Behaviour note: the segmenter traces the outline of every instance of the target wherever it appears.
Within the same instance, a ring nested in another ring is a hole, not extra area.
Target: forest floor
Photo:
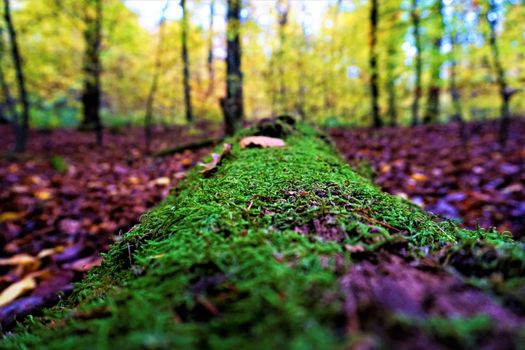
[[[0,320],[4,326],[10,324],[14,317],[55,302],[59,291],[69,292],[72,288],[72,282],[79,280],[87,270],[101,262],[100,253],[138,222],[141,215],[165,198],[170,188],[210,150],[203,148],[195,152],[187,151],[166,157],[152,157],[145,154],[143,142],[143,130],[139,128],[104,134],[104,147],[93,146],[94,134],[71,130],[31,131],[27,154],[14,159],[4,153],[0,158],[0,290],[30,274],[36,274],[41,281],[36,288],[25,296],[0,307]],[[155,131],[151,150],[156,151],[192,142],[214,134],[204,124],[197,133],[181,127]],[[10,128],[0,125],[0,135],[9,135],[0,139],[0,149],[10,149],[12,142]]]
[[[455,124],[438,125],[407,128],[385,128],[380,130],[364,129],[332,129],[331,134],[338,147],[350,164],[373,178],[375,183],[386,192],[404,197],[429,211],[447,218],[460,221],[465,227],[473,229],[479,224],[483,228],[496,227],[499,232],[511,231],[515,238],[525,237],[525,119],[514,119],[510,128],[509,140],[503,152],[497,142],[497,131],[499,126],[497,122],[479,122],[467,124],[468,139],[462,140],[459,135],[459,126]]]
[[[162,158],[145,156],[142,143],[142,129],[134,129],[106,135],[104,148],[93,147],[93,135],[69,130],[57,130],[50,132],[32,132],[28,155],[13,159],[3,155],[0,160],[0,290],[31,274],[38,276],[39,284],[27,290],[23,297],[0,306],[0,319],[5,327],[16,317],[56,301],[58,291],[68,292],[87,270],[100,263],[99,253],[107,250],[108,246],[135,224],[143,213],[164,198],[170,189],[209,149],[204,148],[194,152],[189,151]],[[364,173],[368,171],[385,191],[405,197],[433,212],[455,219],[463,218],[465,226],[472,227],[478,223],[484,227],[496,226],[500,231],[511,230],[518,237],[525,235],[525,148],[525,120],[514,120],[507,149],[503,152],[498,149],[494,134],[495,124],[491,122],[470,124],[468,128],[471,135],[466,143],[459,140],[457,125],[447,125],[397,129],[389,128],[379,130],[331,129],[331,134],[345,157]],[[160,150],[218,134],[203,127],[190,135],[185,127],[156,131],[153,149]],[[7,149],[12,140],[8,137],[0,140],[0,149]],[[2,125],[0,135],[10,135],[10,130]]]

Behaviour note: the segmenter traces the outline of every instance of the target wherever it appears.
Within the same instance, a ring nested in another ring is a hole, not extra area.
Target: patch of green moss
[[[286,139],[286,148],[239,149],[238,137],[253,133],[247,129],[228,141],[235,146],[211,177],[205,178],[195,169],[161,205],[143,216],[142,221],[110,249],[102,266],[92,270],[67,301],[47,311],[44,317],[29,319],[3,340],[3,348],[29,349],[36,348],[62,349],[66,348],[187,349],[211,348],[216,349],[249,348],[324,349],[344,348],[348,341],[338,278],[342,273],[336,263],[338,257],[350,262],[353,256],[343,247],[358,244],[369,250],[376,250],[389,243],[402,241],[416,257],[436,252],[447,244],[483,239],[503,244],[512,244],[511,238],[499,236],[494,232],[463,230],[455,224],[429,215],[407,201],[384,193],[345,164],[333,147],[319,138],[316,131],[301,124]],[[339,235],[336,240],[315,231],[316,225],[323,225]]]

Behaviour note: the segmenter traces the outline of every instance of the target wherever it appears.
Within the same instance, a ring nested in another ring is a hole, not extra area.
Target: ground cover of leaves
[[[408,128],[385,128],[380,130],[364,129],[332,129],[331,134],[339,149],[353,166],[360,167],[371,172],[375,182],[385,191],[405,197],[427,210],[446,217],[459,220],[468,228],[475,228],[478,224],[485,228],[496,227],[500,232],[509,231],[517,238],[525,236],[525,147],[525,119],[517,118],[512,121],[506,149],[501,150],[498,143],[498,121],[475,122],[466,125],[466,138],[460,136],[459,125],[454,124],[423,126]]]
[[[59,292],[69,292],[72,288],[72,282],[77,281],[92,267],[101,263],[100,253],[138,222],[140,216],[167,196],[169,190],[208,150],[188,151],[162,158],[150,157],[144,153],[142,129],[123,129],[106,133],[104,147],[95,146],[93,134],[71,130],[31,131],[28,153],[16,158],[9,157],[7,152],[13,144],[12,129],[0,125],[0,149],[5,151],[0,158],[0,291],[18,282],[31,282],[32,275],[36,282],[35,286],[15,300],[0,307],[0,322],[4,330],[8,329],[15,320],[46,305],[57,301]],[[193,129],[183,128],[158,129],[154,132],[153,149],[157,150],[172,146],[184,144],[213,134],[204,124]]]
[[[495,231],[468,231],[451,222],[430,215],[403,199],[383,193],[366,179],[350,169],[328,143],[320,139],[314,130],[302,125],[285,139],[287,147],[239,149],[238,139],[254,132],[245,131],[236,138],[227,140],[234,147],[212,176],[205,177],[195,170],[176,187],[164,202],[143,217],[141,222],[111,248],[102,265],[93,269],[68,299],[49,311],[41,318],[31,318],[2,339],[4,348],[62,348],[195,349],[208,348],[365,349],[386,348],[419,349],[519,348],[524,344],[525,292],[525,258],[523,245]]]

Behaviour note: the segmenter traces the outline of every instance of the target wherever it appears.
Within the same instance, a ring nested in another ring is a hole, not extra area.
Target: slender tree
[[[433,27],[432,49],[431,53],[430,66],[431,75],[430,80],[430,84],[428,88],[428,93],[426,110],[423,122],[427,124],[436,122],[438,120],[440,112],[440,102],[441,80],[440,75],[443,62],[443,57],[441,50],[445,28],[443,11],[444,7],[443,0],[435,0],[434,5],[434,14],[435,12]]]
[[[309,40],[307,32],[306,23],[304,19],[306,11],[306,7],[303,1],[302,10],[303,14],[301,22],[301,28],[302,40],[298,47],[299,53],[296,62],[296,66],[299,73],[298,86],[298,91],[297,98],[295,104],[295,109],[299,116],[304,120],[306,119],[306,111],[305,107],[306,101],[306,73],[304,61],[309,47]]]
[[[416,51],[415,64],[415,84],[413,100],[412,107],[412,125],[416,125],[419,124],[419,105],[422,92],[421,76],[422,74],[422,49],[420,31],[420,20],[419,7],[418,0],[412,0],[411,15],[414,37]]]
[[[386,85],[388,100],[388,105],[387,114],[389,118],[389,126],[397,126],[397,105],[396,82],[396,75],[395,71],[397,66],[394,58],[398,56],[397,42],[392,40],[388,42],[387,54],[388,56],[386,66]]]
[[[0,106],[0,124],[6,124],[15,120],[16,118],[16,102],[13,97],[10,90],[9,84],[7,83],[3,67],[5,66],[5,53],[4,32],[4,28],[0,26],[0,86],[2,93],[3,102]]]
[[[372,127],[381,127],[383,123],[380,115],[379,104],[379,87],[378,82],[379,78],[377,44],[377,36],[379,5],[377,0],[371,0],[370,11],[370,29],[369,48],[370,52],[369,57],[370,81],[371,104],[372,116]]]
[[[83,62],[84,86],[82,95],[83,115],[80,128],[84,130],[94,130],[96,133],[96,141],[99,146],[103,143],[103,133],[100,113],[101,103],[101,77],[102,67],[100,57],[102,38],[102,0],[86,0],[85,4],[83,18],[85,25],[84,33],[85,47]]]
[[[180,4],[182,11],[182,26],[181,35],[182,49],[181,53],[183,64],[183,83],[184,95],[186,118],[187,122],[192,123],[194,119],[193,115],[191,99],[190,72],[190,66],[189,62],[187,42],[188,32],[188,19],[186,5],[186,0],[181,0]]]
[[[213,46],[213,38],[214,34],[213,30],[215,13],[215,0],[211,0],[209,10],[210,8],[210,14],[208,32],[208,48],[207,63],[208,81],[209,79],[208,88],[206,94],[206,98],[210,97],[213,93],[215,86],[215,73],[213,61],[214,61]]]
[[[496,80],[498,85],[501,102],[501,115],[499,140],[502,147],[504,147],[507,140],[511,114],[510,109],[510,100],[514,92],[509,86],[506,77],[506,73],[502,64],[500,55],[499,46],[497,40],[497,31],[496,29],[498,21],[498,10],[496,0],[488,0],[489,7],[486,16],[487,21],[489,25],[489,42],[492,54],[493,66],[495,72]]]
[[[241,24],[240,20],[241,4],[241,0],[227,0],[227,45],[226,68],[227,72],[226,83],[226,97],[222,99],[221,104],[223,109],[225,121],[225,132],[230,135],[234,133],[241,125],[243,117],[243,82],[241,66],[241,49],[240,30]]]
[[[457,83],[457,64],[458,66],[456,55],[456,35],[455,27],[456,17],[453,12],[450,22],[446,26],[451,47],[448,55],[448,59],[450,63],[449,78],[449,90],[452,103],[453,112],[452,113],[451,119],[459,123],[459,133],[460,139],[466,142],[468,137],[466,127],[464,120],[460,95]]]
[[[289,13],[290,8],[288,0],[277,0],[276,5],[278,20],[279,46],[277,52],[277,59],[279,87],[278,101],[279,109],[279,113],[287,113],[287,88],[285,80],[285,65],[284,58],[285,54],[286,38],[286,27],[288,23]]]
[[[146,104],[146,111],[144,120],[145,144],[146,152],[150,153],[151,147],[152,125],[154,102],[155,104],[155,98],[158,87],[158,83],[162,62],[162,52],[164,43],[165,29],[165,14],[169,4],[167,1],[162,10],[159,25],[159,34],[156,53],[153,76]]]
[[[15,148],[15,152],[21,152],[25,151],[27,143],[27,135],[29,127],[30,111],[29,101],[25,83],[25,78],[22,67],[23,63],[18,44],[16,31],[13,24],[11,13],[10,0],[4,0],[4,17],[11,44],[11,52],[16,72],[16,77],[19,99],[22,105],[22,117],[20,121],[17,115],[13,117],[13,123],[15,130],[16,139]]]

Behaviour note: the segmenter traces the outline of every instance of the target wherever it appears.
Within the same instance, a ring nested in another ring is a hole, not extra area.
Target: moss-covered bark
[[[431,216],[404,200],[384,193],[347,166],[330,145],[311,128],[300,124],[286,138],[285,148],[239,149],[239,137],[255,132],[247,129],[229,141],[235,146],[213,175],[204,177],[195,169],[160,206],[143,216],[141,223],[114,245],[105,257],[103,265],[93,270],[67,301],[47,311],[43,317],[28,319],[3,339],[3,348],[98,349],[247,349],[345,349],[360,345],[370,348],[427,348],[484,346],[495,348],[519,347],[522,340],[525,303],[523,246],[495,232],[463,230],[453,223]]]

